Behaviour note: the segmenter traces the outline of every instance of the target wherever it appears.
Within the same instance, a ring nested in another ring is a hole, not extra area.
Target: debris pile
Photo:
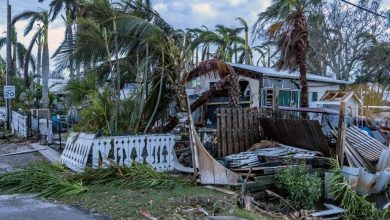
[[[303,149],[281,144],[276,144],[275,147],[266,148],[247,151],[225,157],[225,165],[232,170],[239,169],[243,170],[244,169],[253,168],[261,166],[274,166],[272,167],[283,165],[290,163],[296,162],[300,160],[307,160],[318,159],[322,158],[321,152],[312,151]]]

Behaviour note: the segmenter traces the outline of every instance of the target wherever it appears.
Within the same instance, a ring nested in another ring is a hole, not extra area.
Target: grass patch
[[[33,162],[21,170],[0,175],[0,192],[7,193],[37,193],[43,197],[50,197],[66,203],[75,205],[109,216],[114,219],[145,219],[141,212],[144,211],[149,212],[158,219],[204,219],[204,212],[198,211],[202,209],[210,215],[235,215],[247,219],[268,219],[258,215],[237,209],[237,198],[209,189],[191,184],[181,179],[173,177],[165,173],[157,172],[148,165],[138,164],[128,167],[113,165],[106,169],[89,170],[80,174],[76,174],[69,171],[61,165],[54,165],[44,161]]]
[[[204,208],[210,215],[219,215],[224,214],[228,215],[230,210],[235,207],[235,200],[230,196],[211,190],[202,187],[187,185],[178,187],[173,190],[159,189],[135,190],[124,190],[120,188],[96,185],[90,186],[90,190],[84,194],[74,197],[61,200],[64,202],[82,206],[84,208],[107,215],[115,219],[144,219],[140,211],[143,210],[151,212],[152,215],[160,219],[195,219],[203,219],[202,213],[186,211],[193,208],[200,207]]]

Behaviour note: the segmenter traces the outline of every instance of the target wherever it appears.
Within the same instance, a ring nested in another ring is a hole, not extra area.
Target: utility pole
[[[7,0],[7,38],[6,57],[6,83],[5,83],[7,86],[11,84],[10,80],[11,70],[11,42],[11,32],[12,34],[11,25],[11,6],[9,2],[9,0]],[[12,118],[11,109],[11,99],[5,99],[6,107],[6,114],[7,128],[10,129],[11,122]]]

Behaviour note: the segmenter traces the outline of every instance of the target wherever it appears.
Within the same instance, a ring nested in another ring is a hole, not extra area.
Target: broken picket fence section
[[[75,133],[71,133],[67,141],[64,151],[61,156],[61,162],[71,169],[77,172],[82,172],[86,167],[89,155],[92,148],[92,168],[103,168],[109,166],[109,164],[113,162],[122,165],[130,166],[134,162],[145,163],[149,164],[155,169],[159,171],[167,171],[176,169],[183,169],[177,161],[177,159],[173,147],[175,143],[175,136],[170,134],[156,135],[144,135],[122,136],[114,136],[94,138],[94,134]]]

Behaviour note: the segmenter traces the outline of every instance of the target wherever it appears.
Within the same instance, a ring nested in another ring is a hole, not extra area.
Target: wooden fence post
[[[340,167],[344,166],[343,165],[344,157],[344,150],[346,134],[345,114],[346,102],[342,102],[340,103],[339,116],[338,130],[336,146],[336,151],[339,161]]]

